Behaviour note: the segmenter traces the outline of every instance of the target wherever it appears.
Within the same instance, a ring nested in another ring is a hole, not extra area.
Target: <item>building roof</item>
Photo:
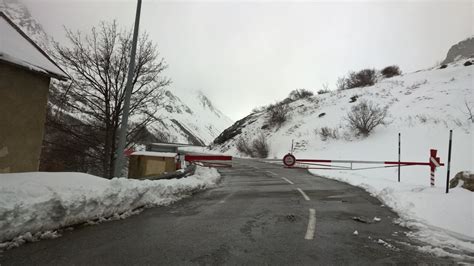
[[[162,147],[192,147],[194,146],[203,147],[201,146],[191,144],[177,143],[150,143],[150,145]]]
[[[68,75],[32,40],[16,25],[7,16],[7,15],[0,11],[0,61],[15,65],[28,70],[46,75],[60,80],[64,80],[68,79]]]
[[[177,153],[164,152],[160,152],[142,151],[138,151],[134,152],[130,155],[143,156],[161,157],[173,157],[173,158],[177,156]]]

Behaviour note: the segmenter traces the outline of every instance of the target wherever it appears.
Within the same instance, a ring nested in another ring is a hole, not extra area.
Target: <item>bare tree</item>
[[[471,120],[469,121],[474,122],[474,118],[473,107],[469,105],[469,104],[466,99],[465,102],[464,101],[467,110],[466,114],[468,115],[468,120]]]
[[[103,22],[97,27],[92,28],[91,32],[85,35],[66,29],[66,36],[70,43],[69,47],[55,43],[55,58],[64,68],[71,77],[71,81],[67,84],[60,84],[59,89],[63,97],[64,109],[70,115],[81,120],[83,124],[80,130],[74,125],[69,124],[61,125],[61,130],[68,132],[72,138],[82,143],[90,143],[94,144],[87,150],[89,156],[97,159],[101,165],[101,174],[106,177],[111,177],[115,156],[114,152],[117,146],[117,131],[121,124],[121,119],[131,47],[131,31],[119,30],[115,21],[110,23]],[[163,88],[171,83],[169,79],[162,76],[162,72],[167,68],[167,64],[159,56],[156,45],[149,39],[147,34],[142,34],[139,39],[137,49],[136,66],[133,75],[133,85],[130,109],[130,124],[127,136],[127,145],[133,142],[136,136],[142,133],[144,128],[156,120],[155,114],[159,107],[159,102]]]
[[[251,157],[262,158],[267,158],[269,154],[269,145],[264,134],[259,134],[251,143],[251,144],[243,137],[241,137],[237,140],[236,145],[237,150],[241,153]]]
[[[381,108],[377,105],[372,102],[364,100],[360,103],[352,107],[350,112],[348,112],[346,119],[349,123],[350,127],[355,130],[357,135],[361,135],[368,136],[377,125],[385,124],[385,119],[387,115],[387,108]]]
[[[289,113],[289,108],[287,104],[282,102],[281,102],[269,106],[267,109],[269,114],[267,119],[267,123],[271,126],[280,126],[288,119]]]
[[[257,138],[253,140],[252,145],[253,152],[257,158],[267,158],[269,154],[269,145],[267,141],[265,136],[261,133]]]

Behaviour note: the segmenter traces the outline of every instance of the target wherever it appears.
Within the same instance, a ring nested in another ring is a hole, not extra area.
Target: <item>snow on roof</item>
[[[31,71],[42,73],[51,77],[63,80],[67,79],[67,74],[37,45],[17,26],[2,12],[0,12],[0,61],[4,61],[27,69]]]
[[[151,143],[151,145],[165,147],[181,147],[190,146],[194,146],[193,144],[189,144],[175,143]]]
[[[146,156],[163,157],[173,157],[177,156],[177,153],[162,152],[158,152],[142,151],[138,151],[134,152],[130,155],[141,155]]]

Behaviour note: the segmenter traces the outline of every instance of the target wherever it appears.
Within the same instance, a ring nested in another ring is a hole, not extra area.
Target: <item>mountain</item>
[[[461,59],[472,58],[474,57],[474,36],[471,37],[466,39],[452,46],[449,50],[446,57],[442,63],[443,64],[447,64]]]
[[[157,116],[161,119],[159,121],[151,125],[148,129],[153,136],[146,138],[150,140],[156,140],[169,141],[199,145],[207,145],[223,130],[227,127],[232,124],[232,121],[218,110],[204,94],[200,91],[188,90],[180,92],[178,97],[174,91],[168,90],[163,93],[162,108]],[[50,48],[50,37],[44,30],[40,23],[33,18],[25,5],[20,0],[0,0],[0,11],[4,12],[14,22],[33,40],[47,52]],[[50,97],[50,105],[55,109],[54,97]],[[54,87],[50,94],[54,94]],[[75,118],[72,114],[70,119]]]
[[[157,115],[160,119],[150,126],[151,132],[157,135],[165,134],[168,138],[166,141],[184,143],[190,143],[198,145],[207,145],[225,129],[232,124],[232,120],[219,111],[201,91],[189,90],[185,92],[178,92],[179,97],[168,90],[164,94],[162,109]]]
[[[44,30],[40,23],[33,18],[30,13],[27,7],[21,2],[17,0],[0,0],[0,11],[5,13],[9,18],[25,32],[27,33],[30,38],[34,41],[42,48],[46,50],[50,45],[50,39]]]

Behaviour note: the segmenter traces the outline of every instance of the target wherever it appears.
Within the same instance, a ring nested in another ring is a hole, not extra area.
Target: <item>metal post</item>
[[[142,0],[138,0],[137,5],[133,36],[130,58],[127,80],[125,91],[125,96],[123,106],[122,120],[121,127],[119,133],[119,140],[116,152],[116,158],[114,166],[114,176],[116,177],[120,176],[123,166],[124,155],[123,154],[125,148],[126,142],[126,137],[128,125],[128,120],[130,105],[130,100],[132,92],[132,87],[133,77],[135,66],[136,49],[137,45],[138,34],[140,17],[141,7]]]
[[[401,166],[400,167],[401,155],[401,133],[398,133],[398,182],[400,182],[400,174],[401,176],[400,172]]]
[[[453,130],[450,130],[449,140],[448,155],[447,171],[446,188],[446,193],[449,193],[449,189],[450,173],[450,165],[451,159],[452,141],[452,134]]]

